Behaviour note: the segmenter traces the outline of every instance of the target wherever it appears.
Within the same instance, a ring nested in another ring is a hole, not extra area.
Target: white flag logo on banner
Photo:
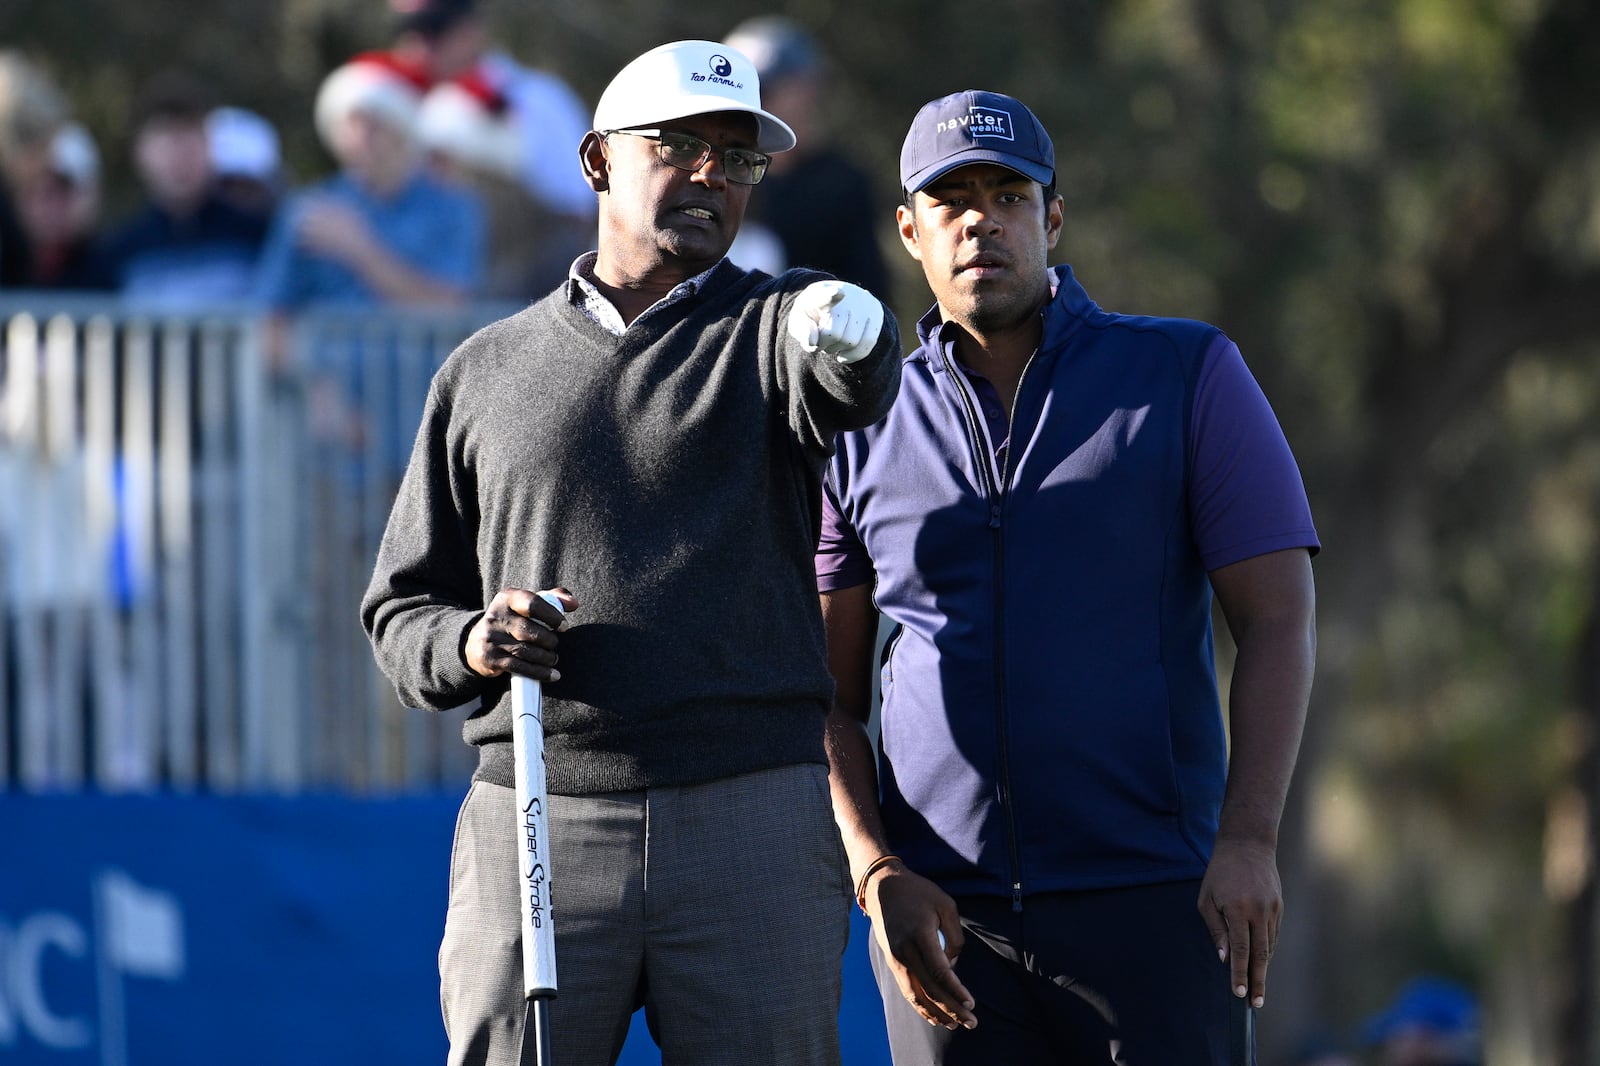
[[[113,870],[102,873],[98,880],[101,908],[104,958],[107,964],[126,975],[173,980],[183,977],[185,958],[182,913],[177,898],[167,892],[142,886],[121,872]]]
[[[178,898],[169,892],[143,886],[119,870],[104,870],[96,877],[95,888],[99,943],[97,971],[100,996],[101,1039],[101,1066],[128,1066],[127,1024],[121,978],[134,977],[179,980],[185,972],[185,946],[182,910]]]

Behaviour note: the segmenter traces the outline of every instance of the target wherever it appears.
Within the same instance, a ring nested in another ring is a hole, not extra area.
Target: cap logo
[[[1006,111],[975,105],[969,108],[969,113],[937,122],[936,132],[941,133],[965,129],[971,137],[988,137],[1014,142],[1012,116]]]
[[[705,74],[694,72],[689,72],[689,80],[693,83],[707,82],[727,86],[736,90],[742,90],[744,86],[742,81],[736,81],[729,78],[733,70],[733,65],[727,57],[719,54],[712,56],[707,66],[711,72],[709,77]]]

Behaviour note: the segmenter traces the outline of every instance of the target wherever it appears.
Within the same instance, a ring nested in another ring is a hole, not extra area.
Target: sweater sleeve
[[[431,387],[410,461],[391,512],[370,582],[361,605],[361,619],[373,646],[378,665],[395,686],[399,699],[407,706],[443,710],[462,705],[483,693],[491,682],[469,669],[463,654],[466,633],[483,612],[483,590],[475,544],[478,519],[476,483],[454,440],[448,391],[439,376]]]
[[[858,429],[873,424],[887,412],[898,389],[902,359],[897,321],[887,305],[877,343],[866,357],[849,364],[840,363],[835,357],[819,352],[808,352],[787,333],[787,319],[800,292],[813,281],[824,280],[828,275],[805,271],[792,271],[784,275],[785,289],[776,319],[771,325],[778,354],[780,385],[787,393],[789,425],[807,451],[831,455],[834,436],[840,431]]]

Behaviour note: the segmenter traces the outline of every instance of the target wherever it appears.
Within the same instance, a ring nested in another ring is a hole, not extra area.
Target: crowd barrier
[[[358,621],[359,604],[432,374],[461,338],[508,309],[484,306],[456,312],[309,313],[279,324],[245,307],[190,315],[148,313],[112,302],[0,296],[0,629],[0,788],[259,791],[418,789],[465,779],[473,758],[458,737],[459,716],[403,712],[376,668]]]

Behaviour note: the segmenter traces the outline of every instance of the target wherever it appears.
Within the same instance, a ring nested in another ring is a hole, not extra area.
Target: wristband
[[[858,880],[856,892],[856,900],[863,913],[867,913],[865,894],[868,882],[872,874],[881,867],[890,862],[903,862],[899,856],[887,853],[880,856],[869,865]]]

